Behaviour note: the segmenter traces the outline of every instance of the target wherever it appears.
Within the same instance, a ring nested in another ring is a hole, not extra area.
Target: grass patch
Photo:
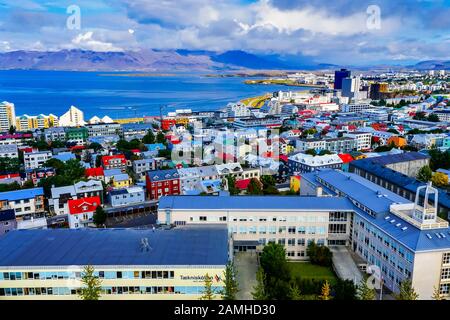
[[[292,278],[310,279],[321,280],[328,280],[329,283],[332,284],[336,283],[337,278],[332,268],[315,265],[308,262],[289,262],[288,264],[291,269],[292,274]]]

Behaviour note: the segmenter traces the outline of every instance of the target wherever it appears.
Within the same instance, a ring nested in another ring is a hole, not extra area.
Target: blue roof
[[[36,196],[40,196],[44,195],[44,193],[43,188],[39,187],[38,188],[26,189],[12,191],[2,192],[0,194],[0,201],[4,201],[6,200],[13,201],[25,199],[35,198]]]
[[[416,179],[386,167],[375,162],[370,160],[377,158],[366,158],[368,159],[355,160],[350,163],[350,167],[355,167],[380,177],[385,180],[393,184],[401,187],[411,192],[415,193],[418,187],[426,184],[421,182]],[[439,189],[438,202],[442,207],[450,208],[450,198],[446,191]]]
[[[359,161],[370,161],[374,163],[377,163],[381,165],[387,165],[402,162],[418,160],[430,159],[430,157],[422,153],[418,152],[404,152],[406,153],[396,154],[392,154],[376,157],[369,158],[358,160]]]
[[[113,177],[111,176],[122,174],[122,170],[120,169],[107,169],[105,170],[104,171],[104,176],[107,177]]]
[[[345,198],[331,197],[311,197],[289,196],[162,196],[159,202],[159,208],[185,209],[200,210],[226,209],[233,210],[276,210],[280,209],[287,210],[313,210],[317,211],[340,210],[352,210],[353,206],[349,200]]]
[[[325,169],[315,172],[306,174],[302,174],[302,178],[321,184],[316,179],[318,176],[330,185],[338,189],[342,193],[354,199],[378,213],[376,217],[370,215],[353,205],[353,210],[361,217],[410,249],[416,251],[423,251],[445,249],[450,249],[450,228],[421,230],[397,216],[391,213],[389,209],[390,204],[399,203],[411,203],[410,201],[355,174],[342,172],[337,170]],[[435,233],[443,233],[446,237],[438,237]],[[395,218],[395,223],[389,222]],[[402,230],[403,227],[408,229]],[[380,193],[383,196],[379,197]],[[401,225],[397,226],[398,222]],[[427,236],[430,235],[431,239]]]
[[[154,144],[145,144],[145,145],[148,149],[148,151],[154,151],[165,150],[166,148],[166,146],[164,144],[160,143],[156,143]]]
[[[225,266],[228,260],[228,240],[226,228],[216,225],[209,226],[195,226],[175,228],[170,230],[157,229],[154,231],[147,229],[59,229],[23,230],[11,231],[0,238],[0,266],[49,266],[92,265],[96,266],[127,265],[172,265],[176,266],[191,265],[210,265]],[[147,238],[150,246],[150,251],[141,251],[141,238]]]
[[[159,181],[175,179],[179,179],[179,175],[177,170],[175,169],[166,169],[168,170],[164,170],[148,171],[147,173],[151,181]]]

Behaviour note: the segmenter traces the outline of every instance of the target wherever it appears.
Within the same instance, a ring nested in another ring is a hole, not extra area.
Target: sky
[[[79,1],[53,0],[0,0],[0,52],[20,50],[52,51],[66,49],[81,49],[99,51],[118,51],[152,49],[170,50],[174,49],[207,50],[213,51],[242,50],[253,53],[303,57],[308,60],[321,63],[365,65],[370,64],[404,64],[431,59],[450,60],[450,0],[293,0],[84,0]]]

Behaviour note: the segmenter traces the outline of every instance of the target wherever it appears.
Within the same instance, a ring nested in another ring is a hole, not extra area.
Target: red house
[[[118,155],[102,156],[102,165],[104,169],[112,169],[116,168],[125,169],[127,165],[127,161],[124,155],[122,154],[116,154]]]
[[[174,119],[167,119],[167,118],[162,120],[161,125],[162,130],[170,130],[170,128],[175,125],[176,125],[176,120]]]
[[[91,168],[85,169],[85,174],[86,178],[90,179],[103,180],[104,180],[104,171],[102,167],[97,167],[99,168]]]
[[[70,228],[79,228],[86,227],[90,223],[92,223],[93,217],[97,207],[101,205],[101,200],[99,196],[92,197],[86,197],[78,199],[68,200],[69,215],[68,219]]]
[[[174,169],[167,169],[169,170],[148,171],[146,178],[146,186],[150,199],[157,200],[162,196],[169,195],[180,195],[180,181],[178,172]]]

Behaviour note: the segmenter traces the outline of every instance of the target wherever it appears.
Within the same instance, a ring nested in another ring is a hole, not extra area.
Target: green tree
[[[240,192],[239,188],[236,187],[236,179],[235,177],[231,175],[227,175],[226,177],[228,186],[228,190],[231,196],[232,195],[238,195]]]
[[[415,291],[415,289],[413,288],[411,280],[406,280],[401,282],[400,287],[399,293],[395,295],[396,300],[417,300],[419,296]]]
[[[301,300],[302,298],[300,289],[297,283],[293,282],[290,287],[289,294],[290,301],[291,300]]]
[[[263,189],[263,194],[268,195],[276,195],[280,194],[280,191],[274,186],[271,185],[269,186],[268,187]]]
[[[166,139],[164,133],[161,131],[159,131],[156,136],[156,141],[157,143],[161,143],[165,144],[166,143]]]
[[[270,186],[275,186],[276,182],[275,178],[271,175],[262,175],[260,179],[263,185],[263,188],[268,188]]]
[[[143,138],[143,143],[148,144],[154,144],[155,142],[155,136],[152,129],[149,129],[147,133]]]
[[[229,262],[226,267],[225,271],[224,272],[224,279],[225,284],[224,288],[221,293],[222,295],[222,299],[225,300],[236,300],[236,295],[239,290],[236,275],[237,277],[237,272],[232,262]]]
[[[357,288],[357,296],[359,300],[374,300],[376,296],[376,293],[374,288],[370,288],[367,283],[367,280],[363,278]]]
[[[431,180],[432,176],[432,172],[431,168],[427,165],[425,166],[424,166],[418,171],[417,178],[420,181],[427,182]]]
[[[212,287],[212,282],[213,278],[208,275],[208,272],[205,276],[204,284],[204,288],[202,292],[202,297],[201,295],[200,300],[211,300],[215,299],[214,290]]]
[[[257,272],[256,275],[257,284],[253,287],[252,296],[254,300],[266,300],[268,299],[265,288],[265,283],[266,279],[264,271],[262,267],[259,267]]]
[[[62,148],[66,147],[66,145],[65,141],[57,140],[55,140],[51,142],[51,148]]]
[[[343,280],[338,278],[333,288],[334,295],[334,299],[337,300],[356,300],[357,298],[357,291],[356,287],[353,282],[354,281],[348,280]]]
[[[105,211],[102,207],[101,205],[98,205],[95,212],[93,216],[93,220],[97,227],[104,225],[106,221],[107,217],[107,215]]]
[[[322,246],[317,245],[314,241],[312,241],[308,244],[307,248],[306,253],[309,258],[311,263],[314,264],[324,266],[331,266],[332,262],[332,253],[328,247],[322,245]]]
[[[309,155],[316,156],[317,154],[317,152],[313,149],[307,149],[304,153]]]
[[[320,157],[321,156],[325,155],[329,155],[333,153],[328,150],[324,150],[326,149],[322,150],[319,152]]]
[[[274,299],[285,300],[289,299],[289,291],[291,276],[291,271],[287,262],[285,249],[282,245],[271,242],[265,246],[261,254],[260,260],[260,264],[264,271],[265,277],[265,291],[269,299]]]
[[[247,187],[247,190],[248,194],[253,195],[262,195],[263,193],[262,189],[262,185],[260,181],[256,178],[252,178],[249,183]]]
[[[94,267],[90,265],[85,266],[81,279],[82,286],[80,295],[81,299],[86,300],[97,300],[100,298],[101,286],[101,280],[94,275]]]
[[[53,168],[55,169],[58,174],[62,174],[64,172],[62,172],[65,167],[65,163],[64,162],[60,160],[55,158],[51,158],[44,163],[44,167]]]
[[[93,142],[89,144],[88,149],[93,149],[95,153],[96,152],[97,152],[103,149],[102,145],[96,142]]]
[[[428,121],[433,122],[440,122],[439,118],[437,114],[432,113],[432,114],[429,115],[427,119]]]

